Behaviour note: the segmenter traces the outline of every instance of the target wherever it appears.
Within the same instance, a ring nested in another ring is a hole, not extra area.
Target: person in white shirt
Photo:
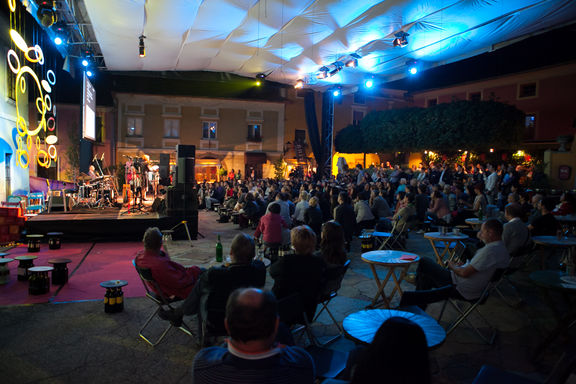
[[[452,295],[457,298],[463,298],[467,300],[473,300],[479,298],[495,271],[500,268],[507,268],[510,262],[510,256],[502,240],[503,226],[498,220],[490,219],[483,224],[477,236],[486,245],[479,249],[471,260],[463,264],[450,261],[447,270],[430,258],[422,258],[418,264],[416,283],[417,290],[423,290],[451,285],[455,288]]]
[[[523,212],[521,205],[517,203],[507,204],[505,208],[505,217],[508,222],[503,227],[503,241],[511,256],[513,257],[518,256],[521,251],[529,244],[531,243],[531,238],[529,228],[521,219]]]
[[[492,165],[488,164],[486,169],[490,172],[490,175],[486,177],[485,186],[485,190],[486,196],[488,200],[488,204],[495,204],[495,199],[497,195],[497,187],[498,175],[496,171]]]

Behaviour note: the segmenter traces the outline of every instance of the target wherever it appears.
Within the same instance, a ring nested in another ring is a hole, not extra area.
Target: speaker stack
[[[196,240],[198,232],[198,205],[197,192],[195,188],[195,145],[177,145],[177,167],[175,181],[175,185],[167,189],[167,215],[178,219],[187,221],[191,237]],[[176,239],[185,238],[186,234],[184,229],[181,226],[179,230],[173,234]]]

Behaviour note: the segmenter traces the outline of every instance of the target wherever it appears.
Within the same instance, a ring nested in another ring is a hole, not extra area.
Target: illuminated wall
[[[3,78],[8,78],[8,87],[4,89],[6,103],[2,105],[3,111],[0,130],[0,143],[2,170],[0,174],[2,178],[2,187],[0,191],[0,197],[5,198],[7,193],[16,194],[26,194],[29,188],[28,177],[29,173],[28,169],[36,163],[39,167],[49,167],[58,157],[56,146],[57,141],[55,113],[53,109],[51,95],[56,83],[56,76],[53,70],[43,68],[45,61],[44,53],[41,47],[27,41],[21,32],[23,24],[17,24],[16,20],[21,20],[25,12],[19,3],[13,0],[8,0],[10,11],[10,27],[8,31],[11,45],[7,50],[7,56],[1,67]],[[28,118],[29,112],[29,104],[28,99],[31,94],[36,96],[31,106],[38,117],[38,121],[30,122]],[[13,76],[8,76],[7,71],[12,72]],[[9,168],[6,159],[10,159]]]

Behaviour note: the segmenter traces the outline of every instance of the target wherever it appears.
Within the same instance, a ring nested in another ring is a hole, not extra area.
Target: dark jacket
[[[341,224],[343,229],[346,241],[351,241],[356,227],[356,216],[353,207],[349,204],[341,204],[335,208],[334,213],[334,220]]]
[[[185,315],[199,313],[203,316],[207,315],[208,323],[218,328],[222,329],[225,312],[226,303],[231,292],[238,288],[249,287],[262,287],[265,285],[266,273],[266,269],[262,261],[256,260],[249,264],[232,264],[227,267],[213,267],[204,272],[189,296],[185,300],[182,306],[182,310]]]
[[[308,207],[304,213],[304,221],[306,225],[310,226],[317,236],[320,234],[323,221],[323,216],[322,212],[319,207]]]
[[[270,274],[274,281],[274,285],[272,289],[278,300],[296,293],[300,294],[309,319],[311,320],[315,313],[319,293],[322,286],[324,272],[326,267],[324,260],[319,257],[312,255],[299,255],[293,254],[282,257],[270,267]]]

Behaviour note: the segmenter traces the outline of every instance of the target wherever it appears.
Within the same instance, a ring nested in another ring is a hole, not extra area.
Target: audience
[[[545,198],[539,203],[540,209],[540,216],[534,218],[532,222],[528,227],[530,229],[532,236],[555,236],[559,228],[559,224],[552,213],[552,211],[554,208],[554,201],[550,198]]]
[[[531,243],[530,231],[526,225],[521,219],[523,215],[522,206],[516,202],[505,206],[505,217],[508,222],[503,227],[503,232],[502,239],[511,257],[515,257],[526,248],[527,245]]]
[[[322,225],[320,248],[321,255],[329,269],[331,266],[342,266],[347,260],[345,245],[344,232],[342,227],[337,221],[328,221]]]
[[[279,324],[278,313],[278,307],[276,299],[272,293],[253,288],[245,288],[233,291],[228,299],[224,323],[229,337],[225,346],[221,347],[211,347],[200,350],[195,357],[192,368],[193,383],[200,384],[243,383],[249,384],[256,383],[314,383],[315,377],[315,370],[314,363],[310,355],[301,347],[280,345],[275,342]]]
[[[189,295],[197,282],[202,272],[199,267],[193,266],[187,268],[175,262],[171,261],[166,252],[162,250],[162,232],[156,227],[146,229],[143,239],[144,250],[139,252],[135,260],[137,267],[150,269],[152,276],[157,283],[163,294],[172,299],[184,299]],[[151,290],[155,290],[155,286],[151,286]]]
[[[258,240],[261,234],[262,236],[262,240],[265,246],[272,249],[278,249],[282,243],[282,228],[288,228],[288,226],[280,215],[281,206],[276,203],[272,203],[269,208],[269,212],[261,218],[254,234],[254,238]]]

